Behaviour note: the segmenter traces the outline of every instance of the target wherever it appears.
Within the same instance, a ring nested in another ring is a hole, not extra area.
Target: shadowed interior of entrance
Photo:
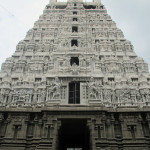
[[[90,142],[89,136],[90,138],[89,130],[87,126],[87,120],[81,119],[63,119],[65,120],[61,120],[61,126],[59,132],[59,150],[70,150],[70,148],[72,148],[71,150],[75,149],[76,148],[80,148],[82,150],[89,150]]]

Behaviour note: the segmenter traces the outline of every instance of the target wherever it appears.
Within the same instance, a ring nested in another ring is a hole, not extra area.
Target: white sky
[[[26,33],[29,29],[33,27],[34,22],[38,19],[47,4],[48,4],[49,0],[0,0],[0,67],[3,61],[4,62],[6,58],[11,57],[11,56],[15,51],[15,50],[17,43],[25,37]],[[112,18],[117,24],[118,27],[123,31],[126,38],[127,39],[131,41],[135,49],[134,49],[138,56],[142,57],[149,65],[149,69],[150,67],[150,0],[102,0],[102,2],[105,6],[109,14]]]

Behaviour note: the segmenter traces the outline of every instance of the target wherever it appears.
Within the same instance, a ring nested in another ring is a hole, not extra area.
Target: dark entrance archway
[[[59,130],[59,150],[77,150],[75,149],[84,150],[90,150],[90,135],[89,130],[87,126],[87,120],[83,119],[65,119],[61,120],[61,126]]]

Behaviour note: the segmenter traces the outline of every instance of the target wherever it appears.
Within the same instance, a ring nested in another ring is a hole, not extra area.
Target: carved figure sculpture
[[[101,99],[101,85],[100,87],[101,83],[100,82],[96,82],[92,76],[88,84],[90,98],[95,99]]]
[[[59,99],[59,97],[61,93],[61,88],[62,82],[58,79],[60,78],[56,77],[54,78],[56,79],[51,82],[50,83],[48,90],[48,100],[53,99]]]

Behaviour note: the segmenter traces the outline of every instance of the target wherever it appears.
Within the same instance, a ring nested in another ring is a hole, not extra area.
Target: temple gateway
[[[1,67],[0,78],[0,150],[150,150],[150,74],[148,71],[148,66],[142,58],[138,57],[135,53],[131,42],[124,38],[122,31],[116,27],[116,24],[107,13],[107,11],[102,3],[98,0],[91,2],[84,2],[81,0],[69,0],[66,2],[58,2],[55,0],[51,0],[49,4],[44,9],[43,13],[35,23],[32,29],[28,31],[26,36],[23,40],[19,42],[13,55],[4,62]]]

